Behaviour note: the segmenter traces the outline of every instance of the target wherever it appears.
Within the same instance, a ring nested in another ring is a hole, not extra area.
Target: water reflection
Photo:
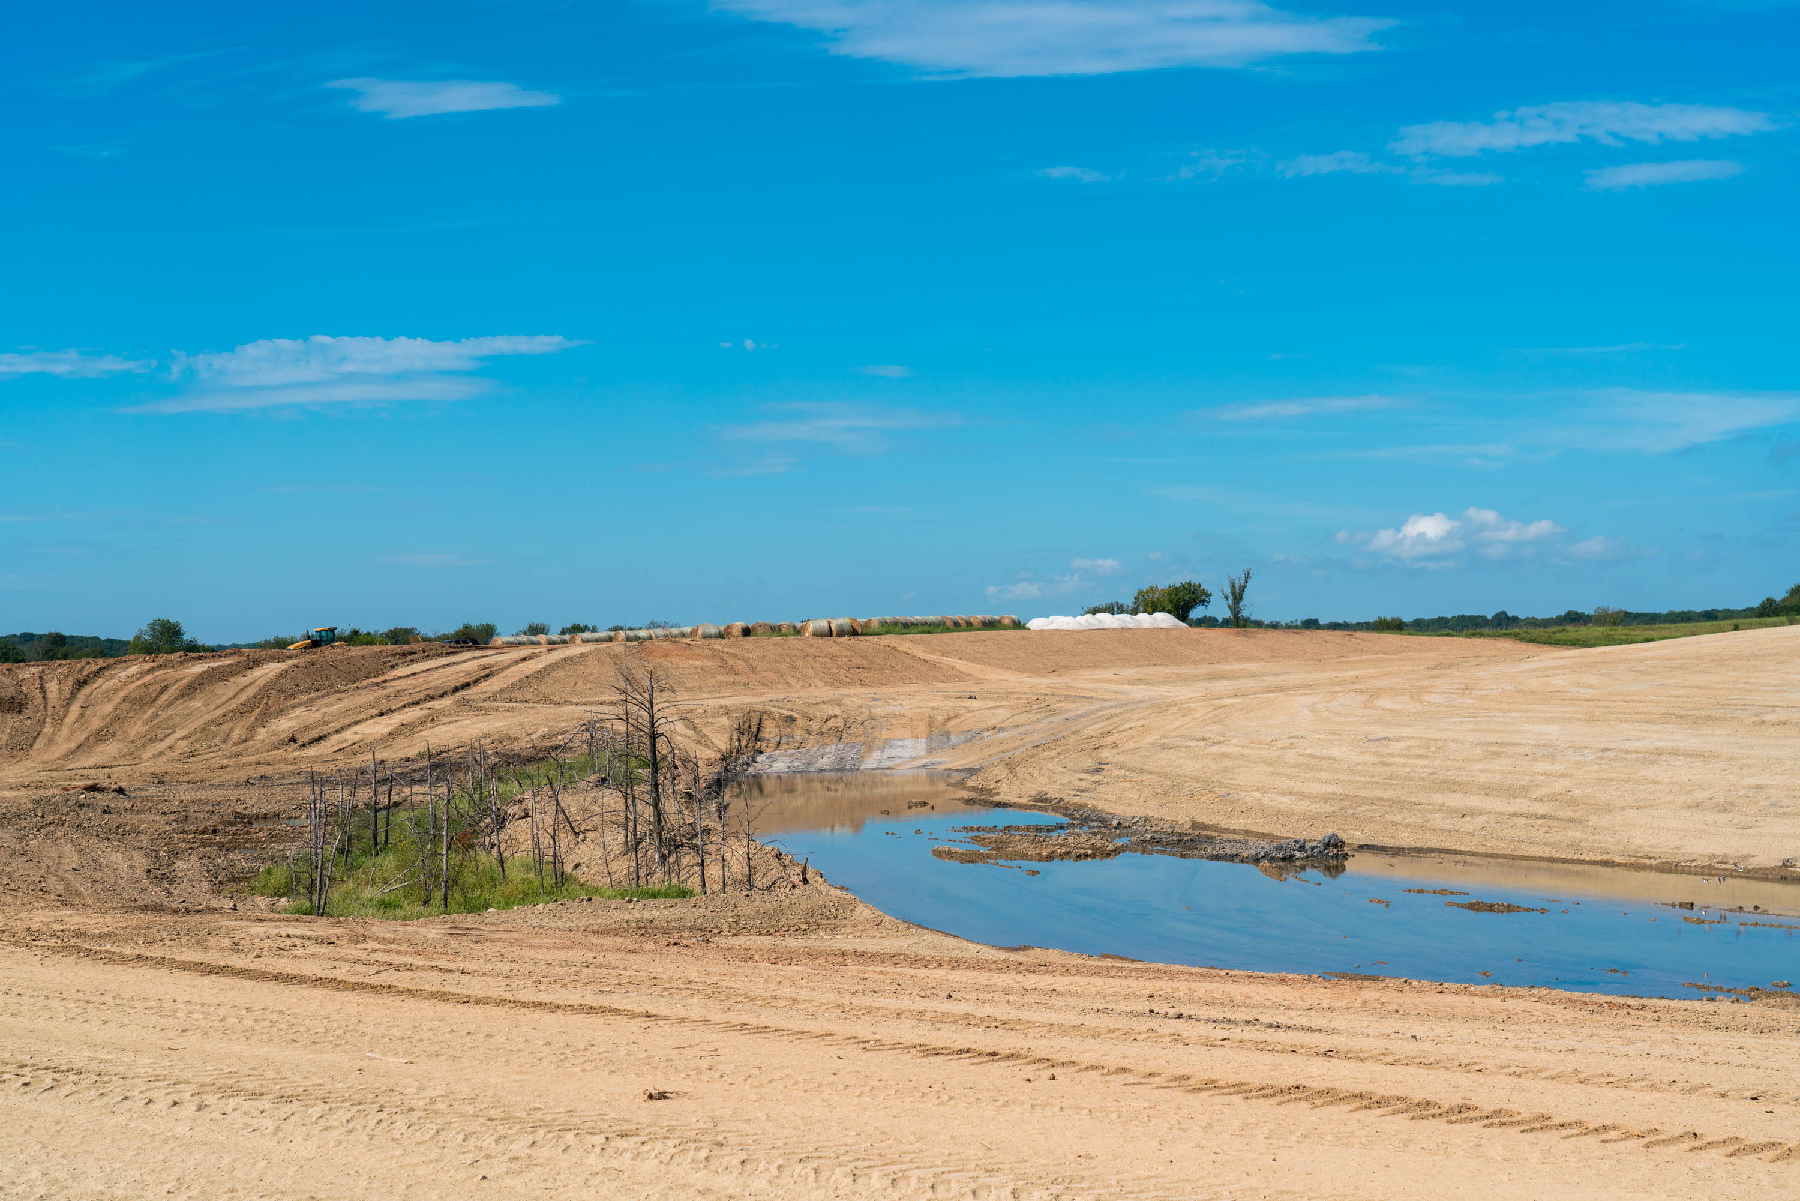
[[[1537,985],[1621,995],[1701,996],[1695,987],[1748,988],[1800,976],[1800,917],[1800,888],[1771,882],[1664,875],[1618,869],[1438,856],[1355,855],[1340,876],[1135,853],[1101,861],[962,864],[932,856],[933,847],[959,846],[958,826],[1056,824],[1050,815],[980,806],[947,775],[851,774],[755,778],[745,782],[761,836],[810,861],[830,879],[898,918],[997,946],[1032,945],[1153,961],[1272,971],[1385,975],[1480,984]]]

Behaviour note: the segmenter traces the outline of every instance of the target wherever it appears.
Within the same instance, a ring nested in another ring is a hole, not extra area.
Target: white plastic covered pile
[[[1096,614],[1078,616],[1056,616],[1035,618],[1026,623],[1029,630],[1155,629],[1168,628],[1187,628],[1184,622],[1165,612],[1155,614],[1133,615]]]

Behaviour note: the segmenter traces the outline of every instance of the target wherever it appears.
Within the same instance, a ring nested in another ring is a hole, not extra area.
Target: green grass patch
[[[471,913],[589,897],[600,899],[681,899],[695,896],[695,890],[679,884],[614,889],[592,886],[564,870],[558,879],[547,864],[542,870],[530,855],[509,855],[503,869],[494,855],[458,838],[459,828],[453,823],[448,907],[443,904],[441,849],[427,837],[423,812],[395,813],[386,847],[372,851],[367,813],[361,814],[349,831],[351,852],[334,860],[325,912],[329,915],[408,921],[441,913]],[[248,888],[257,895],[289,898],[286,913],[311,914],[306,854],[267,863]]]
[[[1503,639],[1546,645],[1583,648],[1633,644],[1794,624],[1792,617],[1748,618],[1702,622],[1644,625],[1576,625],[1538,629],[1408,632],[1409,636]]]

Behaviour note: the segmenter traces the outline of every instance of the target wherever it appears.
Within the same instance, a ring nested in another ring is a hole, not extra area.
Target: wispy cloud
[[[460,80],[432,81],[408,81],[371,78],[351,78],[332,81],[323,86],[354,91],[359,94],[351,100],[351,106],[361,112],[380,113],[385,119],[400,119],[450,113],[558,105],[561,97],[552,93],[526,90],[507,82]]]
[[[1682,160],[1678,161],[1636,163],[1591,170],[1586,173],[1587,187],[1593,190],[1615,190],[1678,183],[1725,179],[1740,174],[1744,169],[1741,163],[1730,160]]]
[[[1406,174],[1407,168],[1373,160],[1367,153],[1343,150],[1328,154],[1300,155],[1277,165],[1281,173],[1290,178],[1344,172],[1363,174]]]
[[[1525,107],[1496,113],[1492,121],[1438,122],[1403,127],[1389,147],[1398,153],[1413,156],[1474,156],[1486,151],[1509,152],[1542,145],[1575,143],[1587,138],[1613,147],[1628,141],[1653,144],[1723,138],[1772,130],[1777,127],[1770,114],[1722,106],[1599,101],[1577,101]]]
[[[1050,179],[1075,181],[1081,183],[1093,183],[1110,181],[1112,177],[1104,173],[1089,168],[1076,166],[1056,166],[1038,170],[1037,174]]]
[[[904,365],[892,364],[874,364],[858,367],[857,371],[862,374],[885,378],[905,378],[913,375],[912,370]]]
[[[985,590],[987,597],[997,600],[1015,600],[1046,599],[1068,595],[1093,588],[1095,581],[1089,577],[1109,577],[1123,573],[1124,568],[1118,559],[1110,558],[1084,559],[1078,558],[1071,560],[1069,573],[1052,575],[1049,579],[1025,578],[1007,585],[990,585]]]
[[[1094,74],[1176,67],[1240,67],[1270,58],[1294,54],[1346,54],[1378,49],[1370,37],[1395,21],[1360,17],[1311,18],[1285,12],[1254,0],[712,0],[716,8],[753,19],[789,24],[825,35],[834,54],[887,61],[932,74],[999,77]]]
[[[1642,342],[1608,345],[1586,346],[1520,348],[1516,353],[1530,354],[1586,356],[1669,350],[1684,350],[1688,348],[1686,343],[1663,344]]]
[[[1209,149],[1190,152],[1190,160],[1177,169],[1170,180],[1185,180],[1196,179],[1213,181],[1222,177],[1226,172],[1248,166],[1253,152],[1239,149]]]
[[[229,52],[225,50],[216,49],[145,59],[118,61],[99,67],[69,81],[67,87],[72,90],[90,93],[103,94],[146,77],[176,66]]]
[[[69,378],[90,378],[122,373],[151,371],[156,365],[153,360],[133,360],[75,350],[0,353],[0,377],[40,374]]]
[[[1666,453],[1800,420],[1800,392],[1737,393],[1658,392],[1614,387],[1577,394],[1582,402],[1567,412],[1568,421],[1546,440],[1585,448],[1638,450],[1650,453]]]
[[[558,336],[493,336],[441,342],[426,339],[315,335],[306,339],[267,339],[243,345],[225,353],[174,356],[173,372],[190,387],[184,395],[136,407],[135,412],[170,413],[199,411],[232,412],[291,405],[362,404],[414,401],[458,401],[479,395],[492,386],[488,380],[467,376],[494,357],[556,353],[585,343]]]
[[[1375,395],[1353,397],[1316,397],[1252,402],[1201,410],[1200,414],[1227,421],[1260,421],[1290,419],[1309,416],[1372,411],[1402,407],[1406,402],[1397,398]]]
[[[898,432],[958,426],[962,420],[954,414],[931,414],[909,409],[896,409],[836,403],[792,403],[772,406],[775,411],[794,414],[786,418],[745,424],[714,427],[716,436],[728,441],[754,443],[810,443],[828,446],[846,453],[875,453],[887,448],[887,435]]]

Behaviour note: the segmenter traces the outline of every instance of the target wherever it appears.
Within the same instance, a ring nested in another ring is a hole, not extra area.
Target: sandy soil
[[[475,740],[522,747],[556,737],[606,700],[617,648],[517,652],[351,651],[228,655],[0,668],[0,1196],[104,1198],[912,1197],[1321,1199],[1790,1197],[1800,1193],[1800,1001],[1773,987],[1752,1003],[1587,998],[1547,991],[1235,973],[975,945],[896,922],[820,881],[679,902],[588,902],[398,924],[282,916],[232,887],[288,837],[297,771]],[[1564,653],[1503,643],[1262,632],[1135,631],[652,645],[638,652],[670,676],[689,705],[686,736],[703,742],[749,704],[775,714],[787,749],[858,743],[976,767],[991,790],[1227,828],[1602,859],[1740,859],[1755,870],[1795,853],[1793,632],[1777,629],[1653,646]],[[124,791],[64,791],[84,780]]]
[[[1306,1198],[1786,1197],[1800,1192],[1800,1006],[1593,999],[1549,992],[1227,973],[979,947],[891,921],[830,887],[814,887],[690,902],[591,902],[403,924],[214,913],[184,916],[14,911],[0,926],[0,1195],[24,1197],[363,1198],[659,1197]]]
[[[0,795],[29,801],[76,780],[117,780],[133,791],[171,782],[253,786],[306,767],[364,763],[372,746],[385,757],[419,753],[428,736],[440,745],[548,741],[609,704],[618,663],[627,656],[664,672],[687,703],[686,736],[705,744],[741,709],[767,709],[788,748],[850,743],[851,762],[886,745],[914,747],[925,762],[981,769],[975,779],[1002,800],[1052,796],[1095,808],[1277,837],[1337,832],[1354,844],[1775,872],[1800,854],[1800,692],[1791,685],[1800,626],[1576,652],[1497,641],[1289,631],[1120,631],[967,634],[834,640],[797,639],[454,652],[431,647],[240,653],[0,668]]]

